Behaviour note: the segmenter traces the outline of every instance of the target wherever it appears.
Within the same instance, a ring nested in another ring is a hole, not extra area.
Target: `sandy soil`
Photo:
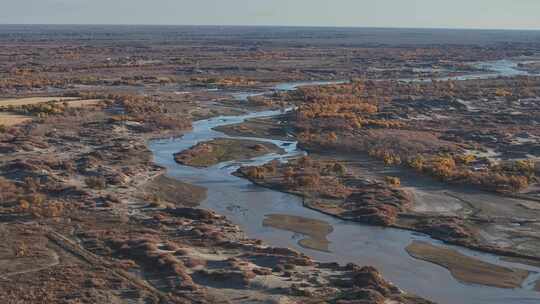
[[[0,125],[2,125],[8,127],[24,123],[32,120],[32,118],[28,116],[20,115],[12,113],[6,112],[0,112]]]
[[[22,98],[0,99],[0,106],[17,106],[37,104],[44,103],[52,101],[71,101],[79,99],[76,97],[56,97],[52,96],[54,97],[36,97]]]
[[[464,283],[478,284],[503,288],[519,288],[530,272],[524,270],[507,268],[487,263],[461,254],[454,250],[434,246],[428,243],[417,241],[406,247],[407,252],[413,257],[437,264],[448,269],[455,278]]]
[[[141,198],[149,199],[156,204],[165,203],[169,203],[174,205],[197,206],[206,196],[207,189],[182,182],[164,175],[161,175],[143,185],[140,194]]]
[[[413,203],[412,211],[420,213],[425,213],[427,214],[432,213],[442,215],[456,215],[458,211],[464,209],[463,203],[457,198],[446,195],[441,190],[441,193],[437,193],[426,191],[412,187],[406,189],[413,193],[414,205]]]
[[[76,100],[68,101],[68,107],[76,108],[83,107],[88,107],[100,105],[99,104],[103,101],[99,99],[85,99],[83,100]]]
[[[332,226],[323,221],[281,214],[274,214],[270,215],[267,215],[263,223],[264,226],[268,226],[279,229],[291,231],[306,236],[298,242],[301,246],[312,249],[322,251],[329,251],[329,245],[330,243],[327,239],[327,235],[331,233],[333,230]]]

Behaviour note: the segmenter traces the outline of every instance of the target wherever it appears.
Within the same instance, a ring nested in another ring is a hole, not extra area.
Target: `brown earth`
[[[171,204],[174,206],[196,206],[206,198],[207,189],[182,182],[164,175],[161,175],[143,185],[140,196],[151,201],[155,204]]]
[[[280,229],[302,234],[306,237],[298,241],[298,244],[306,248],[322,251],[329,251],[329,246],[330,242],[327,240],[327,236],[333,231],[333,227],[327,223],[323,221],[288,215],[280,214],[267,215],[262,225]]]
[[[413,257],[437,264],[448,269],[455,278],[462,282],[472,284],[477,284],[502,288],[519,288],[530,273],[525,270],[508,268],[484,262],[477,259],[466,256],[454,250],[435,246],[425,242],[415,241],[406,248],[407,252]]]

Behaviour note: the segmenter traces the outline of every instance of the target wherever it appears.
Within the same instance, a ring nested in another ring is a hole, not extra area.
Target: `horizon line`
[[[168,24],[132,23],[79,23],[0,23],[0,26],[64,26],[142,26],[157,27],[161,26],[166,27],[172,27],[176,26],[181,27],[260,27],[302,28],[326,28],[349,29],[399,29],[422,30],[466,30],[489,31],[540,31],[540,28],[513,28],[469,27],[435,26],[430,27],[428,26],[424,27],[396,26],[365,26],[361,25],[357,26],[337,25],[277,25],[267,24],[263,25],[247,24],[227,24],[223,25],[215,24]]]

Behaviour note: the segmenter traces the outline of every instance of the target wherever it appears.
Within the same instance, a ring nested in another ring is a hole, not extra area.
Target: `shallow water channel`
[[[532,291],[533,284],[539,276],[540,269],[534,267],[500,261],[498,257],[452,246],[447,246],[422,234],[395,229],[370,226],[340,220],[303,207],[301,199],[295,196],[257,186],[246,180],[231,175],[240,165],[261,164],[276,159],[284,160],[289,157],[305,154],[305,152],[297,149],[296,143],[262,138],[247,138],[275,143],[287,151],[285,155],[270,154],[244,162],[229,162],[202,169],[178,165],[173,158],[173,154],[189,148],[197,143],[215,138],[231,137],[211,129],[220,126],[239,123],[251,118],[279,115],[283,111],[262,111],[239,116],[223,116],[195,122],[192,131],[179,138],[155,140],[149,143],[157,164],[167,167],[169,175],[183,181],[208,188],[208,197],[202,204],[202,208],[207,208],[226,216],[241,227],[250,238],[260,239],[273,246],[293,248],[321,261],[334,261],[342,263],[354,262],[360,265],[372,265],[382,271],[385,277],[403,289],[442,304],[477,303],[523,304],[532,303],[540,303],[540,293]],[[498,265],[531,270],[532,274],[520,289],[505,289],[459,283],[445,268],[430,263],[412,258],[404,249],[415,240],[426,241],[439,246],[444,246],[456,249],[461,253]],[[297,216],[325,222],[332,226],[333,230],[327,237],[330,243],[327,251],[312,250],[299,245],[299,241],[306,237],[292,231],[278,229],[263,225],[266,216],[275,214]],[[522,72],[515,69],[515,64],[509,60],[486,64],[495,72],[483,75],[489,77]],[[325,84],[326,82],[287,83],[277,86],[275,90],[294,90],[298,85],[317,84]]]

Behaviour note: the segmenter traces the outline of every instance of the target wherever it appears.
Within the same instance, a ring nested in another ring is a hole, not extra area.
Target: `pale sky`
[[[0,24],[152,24],[183,25],[271,25],[316,26],[422,27],[540,29],[540,0],[191,0],[0,0]]]

